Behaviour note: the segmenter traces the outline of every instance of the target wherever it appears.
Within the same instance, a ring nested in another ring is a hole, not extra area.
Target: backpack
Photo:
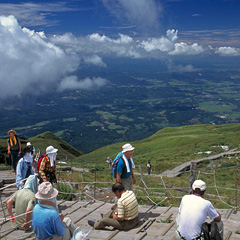
[[[37,167],[37,172],[39,172],[40,165],[43,158],[48,157],[44,154],[40,155],[40,157],[38,158]]]
[[[121,158],[118,158],[114,159],[112,166],[112,175],[115,179],[116,178],[117,170],[117,166],[120,159]]]
[[[216,222],[212,221],[211,223],[206,223],[208,222],[203,223],[202,227],[202,231],[204,239],[205,240],[222,240],[222,238],[219,232],[219,230]]]

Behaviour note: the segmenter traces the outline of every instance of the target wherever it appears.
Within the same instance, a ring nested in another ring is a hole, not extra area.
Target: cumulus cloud
[[[153,30],[158,31],[160,25],[159,20],[160,17],[162,12],[162,8],[159,2],[160,1],[152,0],[121,0],[107,1],[103,0],[104,4],[109,11],[113,14],[120,20],[122,21],[127,20],[127,23],[129,23],[135,26],[140,30],[144,32],[148,32]]]
[[[1,41],[0,48],[0,88],[5,90],[1,92],[0,98],[4,98],[15,95],[19,96],[33,92],[38,93],[46,91],[52,86],[56,86],[63,78],[65,83],[66,81],[65,77],[70,75],[78,69],[81,58],[72,51],[64,49],[49,41],[43,32],[39,33],[29,29],[21,27],[15,17],[11,16],[6,17],[2,16],[0,18],[0,37]],[[98,56],[88,57],[85,61],[91,64],[106,66],[105,65]],[[87,84],[86,90],[89,88],[89,81],[84,81],[81,86]],[[97,85],[96,81],[94,80],[95,85],[100,86],[102,85]]]
[[[216,49],[215,53],[220,55],[223,56],[240,56],[240,48],[228,47],[220,47]]]
[[[63,79],[60,83],[58,89],[58,91],[72,90],[81,89],[89,90],[99,88],[103,86],[107,83],[107,80],[99,77],[95,78],[86,78],[82,80],[78,80],[78,77],[76,76],[71,76]]]
[[[227,57],[232,57],[240,56],[240,49],[232,47],[224,47],[214,48],[210,46],[203,46],[196,43],[189,44],[178,39],[178,30],[168,30],[165,36],[140,40],[137,40],[127,35],[121,34],[116,38],[111,38],[107,36],[96,33],[87,36],[77,37],[70,33],[48,37],[44,32],[36,32],[27,28],[22,28],[15,17],[11,16],[0,16],[0,37],[1,41],[0,48],[0,87],[4,90],[0,96],[0,98],[4,98],[14,95],[20,95],[30,92],[37,88],[37,92],[46,91],[51,86],[58,86],[59,90],[80,88],[85,89],[89,89],[103,86],[107,82],[97,78],[78,80],[75,73],[79,68],[81,62],[81,68],[87,65],[92,65],[100,67],[108,67],[104,61],[104,57],[145,58],[166,59],[166,57],[171,58],[174,56],[185,55],[185,56],[192,55],[214,54]],[[179,71],[190,71],[194,70],[190,64],[179,68]],[[68,80],[70,82],[72,87],[67,87]],[[86,87],[82,86],[86,83]]]

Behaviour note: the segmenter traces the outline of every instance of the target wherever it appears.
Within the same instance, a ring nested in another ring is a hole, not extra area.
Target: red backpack
[[[40,157],[38,158],[37,167],[37,172],[39,172],[40,165],[43,158],[48,157],[44,154],[40,155]]]

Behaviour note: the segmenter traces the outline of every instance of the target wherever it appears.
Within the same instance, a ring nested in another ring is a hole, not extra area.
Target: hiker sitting
[[[31,224],[29,222],[31,219],[31,213],[28,213],[33,210],[35,202],[35,195],[37,186],[37,182],[36,176],[32,175],[28,177],[28,178],[23,189],[16,191],[7,202],[7,207],[10,218],[10,221],[15,222],[20,226],[17,226],[21,229],[25,230],[29,228]],[[15,213],[16,219],[13,215],[12,210],[12,206],[15,201]],[[23,214],[25,213],[27,214],[22,216],[18,217],[16,216]]]
[[[56,158],[58,149],[56,149],[52,146],[50,146],[46,148],[46,155],[42,158],[39,169],[40,181],[40,182],[44,182],[48,181],[52,183],[54,182],[55,184],[57,181],[57,177],[56,179],[57,174],[56,169]]]
[[[8,146],[8,154],[11,154],[11,161],[13,169],[16,175],[16,168],[19,157],[21,153],[21,144],[20,140],[16,134],[17,133],[13,130],[9,130],[11,131],[8,131],[8,135],[11,137],[9,137],[7,142]]]
[[[28,178],[31,175],[33,175],[32,167],[32,163],[29,156],[32,154],[30,148],[26,147],[23,151],[23,158],[20,159],[17,165],[16,176],[16,185],[18,189],[22,189],[26,180],[23,180],[24,179]],[[21,181],[22,179],[23,181]]]
[[[112,190],[119,199],[118,198],[117,206],[105,215],[102,215],[102,219],[100,221],[96,222],[89,220],[88,223],[89,225],[94,227],[94,229],[103,229],[107,226],[111,226],[117,229],[122,230],[128,230],[134,228],[138,223],[138,203],[135,195],[132,190],[131,192],[130,190],[125,191],[123,185],[119,183],[115,183],[112,187]]]
[[[194,239],[204,239],[201,233],[202,226],[208,215],[212,219],[217,223],[218,228],[221,238],[223,238],[223,224],[221,220],[221,216],[219,212],[215,210],[215,209],[210,201],[204,199],[204,195],[206,190],[206,183],[201,180],[195,180],[192,186],[192,195],[185,195],[182,199],[179,209],[179,214],[177,218],[177,225],[176,238],[179,239],[191,240]]]
[[[43,182],[38,186],[38,191],[35,195],[39,203],[34,206],[32,222],[33,232],[37,235],[37,239],[62,240],[71,240],[75,229],[76,228],[72,222],[70,218],[66,217],[64,218],[63,214],[58,214],[57,202],[56,198],[58,194],[58,190],[52,187],[52,184],[49,182]]]
[[[119,153],[114,160],[113,165],[113,172],[115,168],[116,170],[116,177],[116,182],[121,183],[124,187],[125,190],[133,190],[133,184],[137,183],[136,182],[133,171],[133,168],[135,168],[134,163],[132,157],[133,157],[134,149],[135,149],[131,144],[127,143],[122,146],[122,152]],[[117,166],[116,164],[117,162]]]

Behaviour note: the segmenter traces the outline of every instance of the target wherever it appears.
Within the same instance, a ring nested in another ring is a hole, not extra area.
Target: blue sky
[[[192,62],[203,57],[212,57],[216,59],[231,59],[237,63],[240,56],[240,16],[239,12],[240,6],[240,0],[103,0],[33,1],[14,1],[0,0],[0,7],[0,87],[6,89],[0,98],[7,98],[13,92],[20,97],[26,90],[40,85],[40,91],[47,91],[52,84],[59,92],[67,90],[88,89],[104,86],[109,80],[98,75],[94,77],[86,77],[82,78],[79,74],[81,69],[91,66],[105,69],[109,68],[106,59],[110,57],[116,60],[121,58],[130,59],[150,59],[159,60],[159,64],[165,64],[183,72],[200,70]],[[177,58],[191,59],[186,63],[176,66],[173,61]]]
[[[0,15],[13,14],[18,19],[19,23],[22,27],[27,27],[39,31],[43,31],[47,34],[62,34],[66,32],[70,32],[77,36],[95,33],[104,34],[111,37],[115,37],[119,32],[136,38],[145,37],[158,37],[165,34],[168,29],[179,29],[179,34],[184,40],[207,43],[207,38],[212,45],[214,40],[208,39],[213,36],[216,44],[225,43],[225,39],[231,41],[231,46],[239,47],[240,27],[240,16],[239,12],[240,6],[240,1],[236,0],[132,0],[88,0],[50,1],[16,1],[1,1],[0,3]],[[150,5],[147,9],[145,5]]]

